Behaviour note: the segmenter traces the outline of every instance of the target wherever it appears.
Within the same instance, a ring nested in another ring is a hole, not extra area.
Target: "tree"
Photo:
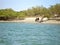
[[[10,9],[1,9],[0,12],[0,17],[3,17],[7,19],[14,19],[16,15],[16,12],[14,10]]]
[[[48,9],[52,12],[50,13],[54,15],[55,14],[56,14],[60,16],[60,4],[57,4],[52,6]]]

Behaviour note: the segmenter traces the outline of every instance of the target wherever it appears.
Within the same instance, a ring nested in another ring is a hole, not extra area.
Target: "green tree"
[[[51,12],[51,14],[55,15],[54,14],[60,15],[60,4],[55,4],[57,5],[53,5],[49,8]]]

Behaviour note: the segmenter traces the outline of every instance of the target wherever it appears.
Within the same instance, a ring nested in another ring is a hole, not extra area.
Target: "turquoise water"
[[[0,45],[60,45],[60,24],[39,24],[25,23],[0,23]]]

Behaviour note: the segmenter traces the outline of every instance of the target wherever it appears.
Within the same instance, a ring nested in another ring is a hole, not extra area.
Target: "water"
[[[60,24],[38,24],[24,23],[0,23],[0,45],[60,45]]]

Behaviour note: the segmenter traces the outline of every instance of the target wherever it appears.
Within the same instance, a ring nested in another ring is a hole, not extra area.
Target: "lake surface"
[[[25,23],[0,23],[0,45],[60,45],[60,24],[39,24]]]

